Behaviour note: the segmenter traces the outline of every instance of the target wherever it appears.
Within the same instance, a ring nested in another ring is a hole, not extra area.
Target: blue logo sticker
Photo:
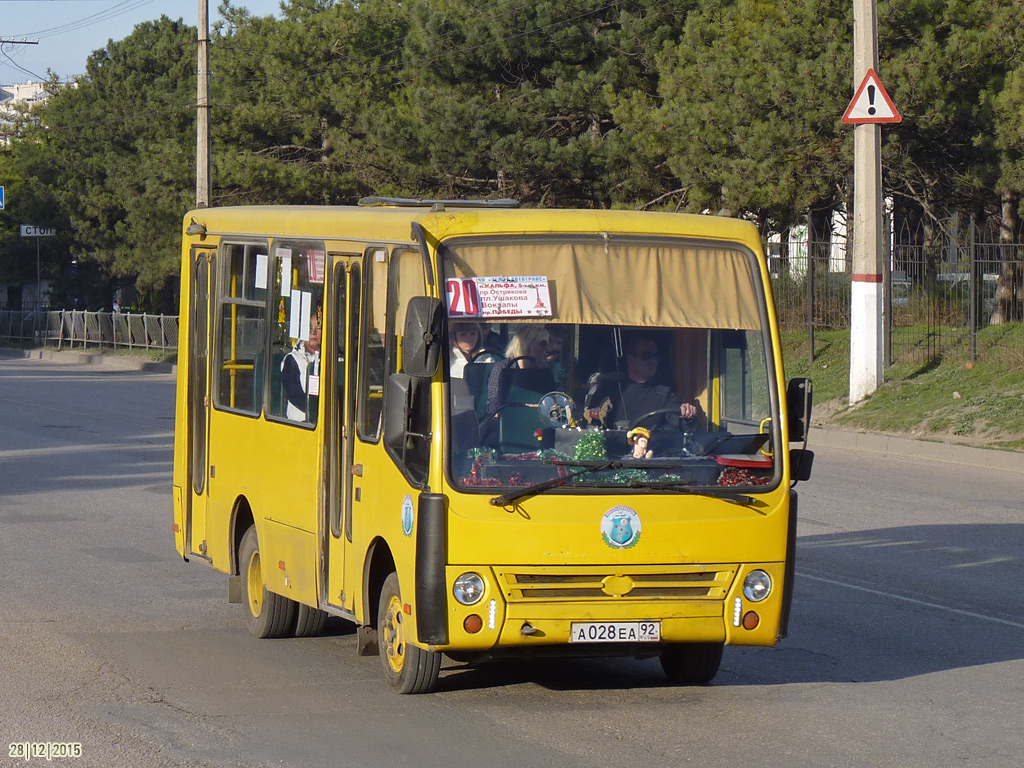
[[[609,547],[616,549],[626,549],[634,547],[639,541],[642,527],[640,519],[634,510],[625,506],[616,506],[606,512],[602,518],[600,526],[602,538]]]
[[[413,502],[411,496],[407,494],[404,498],[402,506],[402,528],[403,532],[406,537],[411,537],[413,531],[414,519],[414,511]]]

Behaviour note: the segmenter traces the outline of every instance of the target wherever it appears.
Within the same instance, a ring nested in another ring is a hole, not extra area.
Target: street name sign
[[[869,68],[842,118],[842,122],[848,124],[874,124],[897,123],[901,122],[902,118],[882,84],[873,68]]]
[[[55,228],[48,228],[31,225],[26,225],[24,224],[20,226],[20,237],[51,237],[55,236],[57,232]]]

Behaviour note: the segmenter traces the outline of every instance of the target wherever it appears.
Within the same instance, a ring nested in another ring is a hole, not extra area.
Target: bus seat
[[[502,393],[501,398],[502,404],[513,403],[530,403],[534,405],[538,405],[543,395],[553,391],[555,387],[554,376],[550,369],[544,368],[531,368],[523,369],[511,367],[505,370],[502,375]]]
[[[483,420],[487,414],[487,388],[490,372],[494,366],[494,362],[475,362],[467,364],[464,368],[464,380],[469,390],[470,395],[474,398],[477,420]]]
[[[539,450],[544,446],[537,436],[538,430],[546,430],[550,425],[542,421],[538,408],[541,397],[554,390],[555,384],[552,372],[545,368],[526,369],[508,368],[502,373],[501,404],[498,413],[498,438],[500,450],[504,453],[519,453]]]

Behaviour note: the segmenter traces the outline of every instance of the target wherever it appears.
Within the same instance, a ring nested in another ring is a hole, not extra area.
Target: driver
[[[693,402],[681,403],[669,386],[654,383],[658,370],[661,354],[654,339],[644,334],[638,334],[626,338],[626,377],[613,403],[611,414],[612,423],[621,422],[631,423],[636,419],[654,411],[678,411],[682,419],[694,419],[698,413],[698,406]]]

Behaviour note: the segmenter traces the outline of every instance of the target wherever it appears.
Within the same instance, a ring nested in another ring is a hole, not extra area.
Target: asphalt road
[[[821,447],[811,481],[801,485],[797,584],[789,638],[773,649],[726,649],[721,671],[711,687],[677,688],[666,685],[656,662],[594,661],[498,665],[474,669],[446,662],[438,694],[400,698],[383,684],[376,659],[356,657],[354,634],[341,621],[323,638],[259,641],[247,634],[238,605],[227,604],[225,577],[198,563],[184,564],[172,549],[170,496],[173,378],[166,374],[0,358],[0,767],[48,762],[11,757],[10,743],[80,743],[82,757],[51,759],[49,766],[171,766],[525,766],[647,768],[662,766],[1019,766],[1024,752],[1024,588],[1024,474]]]

